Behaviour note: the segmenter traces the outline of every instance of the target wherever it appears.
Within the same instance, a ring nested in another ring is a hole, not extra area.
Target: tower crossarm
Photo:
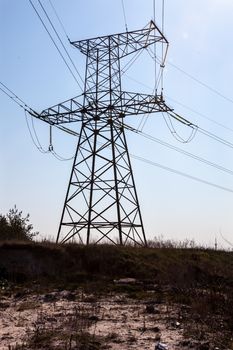
[[[122,113],[126,116],[142,114],[148,114],[158,112],[168,112],[171,117],[184,124],[188,126],[192,126],[193,124],[191,122],[174,112],[172,108],[168,106],[164,100],[162,95],[152,95],[136,93],[128,92],[122,92],[121,98],[122,108]]]
[[[52,125],[56,125],[73,122],[82,121],[84,112],[85,113],[87,113],[86,109],[84,109],[82,105],[78,100],[80,99],[80,95],[71,99],[65,101],[54,106],[48,108],[44,110],[40,113],[33,112],[29,112],[32,116],[37,118]]]
[[[148,26],[142,29],[138,30],[94,38],[85,40],[69,42],[74,46],[79,49],[82,53],[89,57],[94,58],[102,53],[104,55],[109,53],[109,49],[114,55],[116,48],[118,57],[118,58],[122,58],[139,50],[146,48],[151,45],[157,42],[163,43],[168,45],[168,41],[164,35],[156,25],[153,21],[150,21]]]
[[[149,114],[159,112],[169,113],[171,117],[184,124],[189,126],[193,125],[191,122],[174,112],[172,108],[168,106],[164,100],[162,95],[151,95],[124,91],[120,93],[116,92],[113,94],[114,98],[110,105],[109,100],[104,98],[99,100],[97,105],[95,100],[90,99],[86,106],[81,105],[78,101],[80,96],[73,98],[61,103],[44,110],[40,114],[32,110],[28,111],[31,115],[51,125],[57,125],[74,122],[83,121],[88,119],[92,119],[97,116],[100,117],[110,111],[116,116],[122,117],[127,116],[145,114]]]
[[[173,110],[168,106],[167,106],[162,96],[163,95],[152,95],[137,93],[129,92],[125,92],[123,91],[121,95],[122,111],[125,116],[151,113],[160,112],[170,112]]]

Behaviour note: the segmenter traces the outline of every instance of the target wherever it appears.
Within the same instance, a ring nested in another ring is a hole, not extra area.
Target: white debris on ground
[[[116,299],[111,297],[106,300],[101,302],[100,307],[100,319],[95,326],[92,326],[93,331],[95,329],[96,334],[102,336],[112,335],[113,339],[115,335],[114,342],[111,343],[112,349],[116,350],[143,349],[154,349],[156,344],[162,339],[169,344],[171,349],[179,349],[179,343],[182,339],[182,330],[168,327],[168,319],[170,318],[167,307],[164,305],[158,305],[154,313],[148,313],[146,310],[146,305],[143,303],[129,299],[121,298]]]
[[[8,350],[10,346],[23,343],[36,327],[41,327],[54,329],[64,327],[69,324],[68,320],[70,316],[78,318],[85,314],[86,320],[83,324],[79,324],[79,327],[88,328],[88,332],[94,336],[105,337],[107,343],[110,349],[115,350],[147,349],[154,350],[156,345],[166,343],[167,349],[172,350],[180,349],[179,344],[183,339],[182,323],[178,322],[173,325],[171,320],[177,316],[177,312],[175,306],[163,304],[149,303],[128,298],[124,295],[115,294],[104,296],[98,298],[93,295],[85,295],[81,292],[72,293],[67,291],[60,292],[56,291],[45,295],[26,295],[19,297],[4,298],[0,302],[0,350]]]

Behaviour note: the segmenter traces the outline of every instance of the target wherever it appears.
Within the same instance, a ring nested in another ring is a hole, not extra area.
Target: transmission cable
[[[157,66],[155,61],[154,70],[155,79],[154,86],[154,92],[156,96],[157,93]],[[156,5],[155,1],[157,0],[153,0],[153,20],[155,24],[156,10]],[[154,56],[156,59],[157,54],[156,53],[156,40],[154,43]]]
[[[52,154],[57,160],[62,161],[69,161],[74,159],[74,156],[68,158],[64,158],[64,157],[60,155],[56,152],[53,150],[51,152]]]
[[[43,20],[39,13],[35,7],[31,0],[29,0],[30,3],[32,7],[37,15],[43,26],[53,43],[60,55],[65,64],[72,75],[76,82],[82,91],[82,89],[81,85],[78,81],[70,67],[67,62],[58,46],[50,33]]]
[[[156,65],[156,63],[160,65],[160,69],[158,74],[157,81],[156,89],[158,89],[160,82],[161,84],[161,89],[163,93],[163,75],[165,66],[165,62],[167,57],[168,51],[168,46],[166,46],[166,48],[165,53],[163,52],[161,61],[157,56],[154,55],[154,54],[151,48],[152,47],[147,47],[146,49],[148,53]],[[161,44],[164,45],[164,43]],[[164,47],[163,50],[164,51]]]
[[[152,0],[153,3],[152,7],[153,5],[153,20],[155,24],[156,12],[156,0]]]
[[[68,161],[74,159],[74,156],[67,158],[63,157],[56,152],[55,151],[53,145],[52,129],[52,125],[50,125],[50,135],[49,146],[49,150],[53,155],[56,158],[60,161]]]
[[[54,31],[58,39],[66,53],[71,63],[79,77],[83,83],[84,85],[84,81],[77,68],[74,62],[66,48],[62,40],[53,24],[45,9],[40,0],[38,0],[39,3],[46,17]],[[78,86],[82,89],[80,85]]]
[[[4,89],[0,87],[0,90],[5,94],[14,102],[19,106],[25,110],[35,112],[35,111],[28,106],[24,101],[11,90],[3,83],[0,80],[0,84],[4,87]],[[6,90],[8,91],[5,91]]]
[[[210,132],[202,128],[198,127],[198,132],[218,142],[223,144],[224,145],[228,147],[233,148],[233,143],[230,142]]]
[[[216,89],[212,87],[206,83],[195,77],[181,68],[175,64],[168,60],[167,59],[167,64],[168,64],[173,67],[179,71],[183,74],[190,78],[192,80],[204,87],[213,93],[217,95],[227,101],[231,103],[233,103],[233,99],[230,99],[232,98],[226,96],[222,93]],[[147,49],[151,51],[150,47]]]
[[[0,88],[3,93],[4,93],[12,100],[16,103],[22,108],[27,111],[27,112],[32,111],[35,113],[36,113],[33,109],[28,106],[23,100],[16,95],[13,91],[6,87],[6,85],[1,82],[0,83],[0,84],[6,88],[13,96],[12,96],[1,88]],[[202,128],[198,127],[198,132],[210,138],[231,148],[233,148],[233,144],[230,142],[208,131]],[[168,112],[173,118],[175,116]],[[17,101],[16,100],[16,99],[22,102],[22,104]],[[175,113],[175,115],[179,116],[179,115]],[[192,126],[194,124],[191,124],[191,128]]]
[[[34,119],[31,115],[30,118],[31,116],[31,122],[33,131],[37,142],[40,148],[46,153],[48,152],[44,150],[41,145],[40,141],[36,132],[34,123]]]
[[[227,130],[231,132],[233,132],[233,129],[227,126],[212,119],[208,117],[202,113],[194,109],[187,105],[182,103],[171,97],[166,94],[167,95],[164,95],[166,99],[168,99],[183,107],[188,110],[189,110],[199,116]],[[128,78],[128,79],[133,81],[142,86],[150,90],[151,88],[150,86],[132,77],[127,74],[124,75]]]
[[[121,74],[124,75],[131,67],[141,55],[143,51],[144,50],[140,50],[138,51],[137,51],[129,61],[125,64],[121,70]]]
[[[47,151],[44,150],[39,141],[37,135],[36,136],[36,140],[35,140],[31,131],[31,129],[28,122],[27,116],[27,112],[28,111],[24,110],[26,123],[31,139],[34,145],[37,149],[40,152],[44,154],[48,154],[50,152],[49,150]],[[38,145],[37,143],[38,141]]]
[[[123,13],[124,21],[126,32],[128,32],[128,27],[127,23],[126,14],[124,2],[124,0],[121,0],[122,9]]]
[[[191,123],[188,125],[186,126],[193,128],[193,127],[197,128],[197,131],[202,134],[224,145],[230,148],[233,148],[233,143],[232,143],[229,141],[224,139],[213,133],[212,133],[205,129]],[[171,117],[179,119],[180,118],[185,119],[178,114],[172,111],[169,111],[167,112]],[[181,121],[182,123],[182,120]]]
[[[145,133],[137,131],[137,130],[127,126],[128,130],[133,131],[142,136],[153,141],[178,152],[189,157],[206,164],[219,170],[227,173],[233,176],[233,171],[217,164],[209,161],[194,154],[188,152],[177,147],[171,145],[163,141]],[[130,154],[133,158],[137,159],[149,164],[159,167],[163,169],[186,177],[218,188],[229,192],[233,192],[233,190],[227,188],[196,177],[190,175],[182,172],[162,165],[158,163],[153,162],[142,157]],[[39,151],[43,153],[47,153],[51,152],[54,156],[56,158],[60,161],[68,161],[74,159],[74,157],[66,158],[62,157],[55,152],[53,148],[49,151],[44,151],[42,147],[37,145],[36,144],[29,128],[29,131],[32,138],[33,142]],[[71,133],[76,136],[79,136],[79,133],[74,132],[66,127],[58,126],[58,128],[64,131]],[[38,136],[37,139],[38,141]]]
[[[137,130],[127,125],[125,125],[126,129],[131,131],[143,137],[159,144],[177,152],[191,158],[203,163],[207,165],[212,167],[229,174],[233,176],[233,170],[228,169],[218,164],[212,162],[204,158],[198,156],[194,154],[184,150],[178,147],[172,145],[162,140],[151,135]]]
[[[4,84],[1,81],[0,83],[5,89],[11,93],[11,95],[0,87],[0,90],[16,103],[22,108],[24,109],[26,115],[26,112],[33,111],[33,109],[29,107],[26,103],[11,90]],[[221,138],[214,134],[213,134],[202,128],[198,127],[198,131],[206,136],[210,137],[216,141],[220,142],[229,147],[233,148],[233,144]],[[157,142],[161,143],[162,141],[153,137],[153,136],[144,133],[131,127],[124,125],[130,130],[142,135],[143,136],[150,139],[154,139]],[[75,132],[63,126],[57,125],[56,127],[73,135],[77,136],[78,134]],[[43,151],[41,152],[45,152],[47,151],[43,150],[41,145],[36,145],[36,147]],[[219,169],[223,170],[223,167],[219,166],[215,164]],[[209,162],[200,158],[199,160],[204,161],[205,163]],[[166,146],[170,148],[172,147],[172,146],[167,144]],[[173,149],[178,150],[178,148],[174,146],[173,147]],[[189,154],[193,158],[197,156]],[[36,136],[36,134],[35,129],[33,124],[33,128]],[[17,100],[21,101],[23,103],[19,103]],[[225,169],[228,173],[230,171],[226,169]],[[184,154],[185,150],[181,152]],[[187,151],[186,154],[187,156]]]
[[[51,132],[51,128],[52,126],[50,124],[50,141],[49,145],[48,150],[45,150],[42,146],[40,142],[36,131],[33,122],[33,117],[31,116],[34,135],[33,137],[33,135],[27,119],[26,111],[25,110],[25,115],[26,121],[30,136],[32,141],[35,146],[39,151],[40,152],[44,154],[51,154],[57,159],[60,161],[68,161],[74,159],[74,156],[67,158],[63,157],[56,152],[55,151],[53,147],[52,140]],[[54,125],[55,127],[57,126],[55,125]]]
[[[157,68],[156,61],[154,61],[154,88],[152,92],[152,94],[156,96],[157,94],[158,83],[157,78]],[[145,126],[149,116],[144,114],[141,119],[141,121],[140,121],[137,129],[139,130],[141,127],[141,131]],[[156,0],[153,0],[153,18],[154,24],[156,21],[156,4]],[[153,46],[154,48],[154,53],[153,53],[155,60],[157,55],[156,50],[156,41],[155,41]],[[147,50],[148,50],[147,46],[146,49]]]
[[[202,179],[188,174],[172,168],[170,168],[161,164],[157,163],[154,162],[145,158],[132,154],[130,154],[131,157],[135,159],[139,160],[150,165],[158,167],[162,169],[179,175],[199,182],[219,189],[229,192],[233,193],[233,190],[228,188]],[[186,155],[188,154],[190,156],[192,155],[192,158],[196,159],[203,162],[207,164],[215,167],[220,170],[224,171],[232,175],[233,175],[233,171],[224,168],[194,155],[190,154],[187,152],[180,150],[179,151]],[[59,161],[70,160],[74,158],[74,157],[67,159],[61,157],[55,152],[53,152],[53,154]],[[65,130],[63,131],[67,131],[70,133],[68,128],[64,128]],[[176,150],[179,148],[173,147],[168,147]],[[80,134],[75,132],[75,136],[79,136]],[[162,144],[163,144],[163,140],[162,142],[158,142]],[[145,136],[144,133],[143,136]],[[166,144],[165,141],[164,144]]]
[[[233,243],[226,239],[223,235],[221,231],[220,230],[220,234],[223,240],[229,245],[233,248]]]
[[[62,29],[63,29],[63,31],[69,42],[70,40],[67,33],[63,23],[61,20],[61,19],[58,14],[51,0],[49,0],[50,5],[52,8],[54,12],[56,17],[60,24]]]
[[[130,154],[131,157],[138,160],[148,164],[154,166],[158,167],[162,169],[176,174],[190,179],[219,189],[222,190],[233,193],[233,189],[228,188],[197,177],[191,175],[169,167],[163,165],[133,154]],[[125,125],[128,130],[133,131],[151,140],[159,143],[176,151],[181,153],[194,159],[202,162],[217,169],[225,172],[231,175],[233,175],[233,171],[211,162],[203,158],[197,156],[191,153],[185,151],[169,144],[150,135],[148,135],[144,133],[138,132],[137,130]],[[70,133],[71,130],[67,128],[64,128],[64,131]],[[74,135],[72,130],[73,135],[78,137],[80,134],[76,132]]]
[[[130,154],[133,158],[137,159],[146,163],[163,169],[164,170],[174,173],[205,184],[218,188],[225,191],[232,192],[233,194],[233,190],[230,189],[210,182],[191,175],[185,173],[154,162],[153,162],[142,157],[131,154]],[[42,153],[48,153],[51,151],[45,151],[42,147],[37,145],[34,139],[29,126],[27,119],[27,114],[26,116],[27,110],[21,105],[19,106],[24,109],[25,113],[25,116],[27,124],[31,137],[36,148]],[[79,136],[79,134],[65,127],[60,126],[56,126],[60,129],[76,136]],[[224,168],[213,163],[214,164],[210,166],[214,166],[218,168],[219,168],[219,170],[225,171],[229,173],[231,173],[232,172],[228,169],[223,170]],[[60,156],[58,157],[57,153],[53,152],[53,155],[57,157],[57,159],[62,160],[68,160],[73,159],[73,157],[68,159],[61,158]],[[151,139],[152,137],[149,135],[143,134],[141,133],[143,136]],[[202,159],[202,161],[209,165],[210,165],[210,162],[206,160]],[[6,93],[12,100],[12,96],[11,96],[5,92],[3,93]],[[192,157],[196,159],[196,155],[192,155]],[[172,148],[176,150],[178,149],[174,146]],[[158,140],[160,141],[158,142],[162,144],[162,140]],[[186,154],[187,152],[183,151],[182,153]],[[131,127],[131,130],[136,131],[132,129]],[[170,145],[169,148],[171,148]],[[188,155],[191,156],[191,154]]]
[[[172,61],[167,60],[167,64],[173,67],[179,71],[183,74],[190,78],[192,80],[204,87],[213,93],[217,95],[227,101],[231,103],[233,103],[233,99],[230,98],[226,96],[219,91],[215,89],[206,83],[195,77],[178,66],[171,62]],[[151,48],[149,47],[148,46],[148,50],[151,52]],[[158,60],[158,57],[157,58]],[[162,60],[162,57],[161,58]]]
[[[201,85],[209,90],[222,98],[231,103],[233,103],[233,99],[230,98],[222,94],[222,93],[203,82],[189,73],[188,73],[181,68],[174,64],[169,61],[168,60],[168,64],[173,67],[175,68],[194,81]]]
[[[0,86],[0,90],[7,96],[12,100],[18,105],[21,107],[22,107],[24,106],[20,104],[15,98],[15,97],[12,96],[2,88]]]
[[[166,54],[167,54],[166,52],[164,56],[164,43],[162,40],[162,58],[161,75],[161,92],[163,95],[164,85],[164,70],[165,66],[164,63],[166,58]],[[162,32],[164,35],[164,27],[165,11],[165,7],[164,0],[162,0]]]
[[[179,142],[184,143],[188,143],[192,141],[196,135],[197,129],[198,129],[197,127],[193,127],[191,126],[192,131],[187,139],[185,139],[178,134],[177,131],[176,131],[170,116],[167,112],[166,115],[168,117],[169,123],[168,122],[166,119],[167,118],[163,115],[166,114],[162,112],[162,115],[165,122],[172,136]],[[141,132],[143,129],[142,127]]]
[[[223,190],[228,192],[233,193],[233,189],[228,188],[211,182],[205,180],[180,171],[166,166],[160,164],[136,155],[130,154],[131,157],[156,167],[158,167],[162,169],[181,176],[194,180],[207,185]]]
[[[178,101],[173,98],[172,98],[167,95],[165,95],[166,99],[168,99],[183,107],[188,110],[189,110],[199,116],[219,126],[229,131],[233,132],[233,129],[227,126],[212,119],[208,117],[202,113],[182,103]]]

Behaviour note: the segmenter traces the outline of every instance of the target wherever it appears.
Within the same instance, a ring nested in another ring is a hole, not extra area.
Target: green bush
[[[32,241],[33,237],[37,235],[39,233],[37,232],[33,232],[33,225],[29,223],[29,219],[30,215],[28,213],[24,218],[22,211],[19,211],[14,205],[14,208],[10,209],[8,213],[9,214],[4,215],[0,214],[0,241],[16,240],[19,241]]]

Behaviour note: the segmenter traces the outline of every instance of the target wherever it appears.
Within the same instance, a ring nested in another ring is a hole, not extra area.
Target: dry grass
[[[233,317],[233,253],[225,251],[216,251],[204,248],[195,248],[193,243],[187,242],[180,244],[155,242],[147,248],[123,247],[107,245],[91,246],[83,246],[75,244],[69,244],[61,246],[50,243],[23,243],[13,242],[0,244],[0,293],[12,293],[29,287],[33,292],[49,289],[53,287],[60,289],[74,289],[81,286],[83,290],[89,292],[94,290],[96,294],[111,292],[125,293],[132,298],[147,299],[152,295],[157,301],[175,303],[186,310],[183,313],[186,337],[195,338],[201,341],[211,340],[220,348],[232,349]],[[112,280],[125,277],[135,277],[140,282],[133,285],[115,285]],[[53,339],[58,336],[49,330],[43,330],[42,335]],[[81,333],[85,336],[85,332],[73,334],[72,344],[83,341],[79,338]],[[76,316],[70,321],[77,329],[81,328],[75,323],[81,318]],[[96,344],[91,346],[101,346],[98,339]],[[33,305],[25,305],[21,307],[33,307]],[[67,345],[71,339],[66,339]]]

